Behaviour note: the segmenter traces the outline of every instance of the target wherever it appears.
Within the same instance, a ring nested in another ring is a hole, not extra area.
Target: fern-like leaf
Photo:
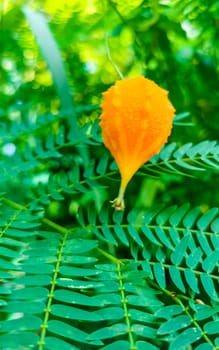
[[[218,252],[219,241],[218,232],[218,208],[213,208],[202,214],[198,208],[191,208],[187,205],[162,209],[149,210],[143,216],[136,210],[132,211],[126,216],[120,212],[115,212],[112,217],[104,208],[99,219],[93,215],[93,209],[89,209],[87,218],[82,211],[78,217],[79,226],[69,230],[44,219],[43,211],[31,211],[3,199],[5,214],[1,221],[1,278],[3,283],[0,289],[1,313],[18,316],[0,321],[1,327],[0,341],[3,347],[36,347],[40,350],[62,347],[68,349],[115,349],[119,346],[126,348],[142,348],[158,349],[166,343],[170,343],[170,348],[175,350],[192,343],[195,348],[208,343],[213,349],[217,345],[216,332],[219,316],[217,288],[218,279],[217,275],[219,259]],[[134,255],[121,260],[112,255],[114,247],[119,245]],[[56,228],[59,232],[46,231],[40,227],[41,222]],[[87,332],[86,322],[92,323],[91,332]],[[90,234],[98,236],[98,240],[89,240]],[[108,253],[109,242],[112,251]],[[182,293],[187,296],[181,298]]]
[[[149,173],[166,172],[177,174],[185,175],[191,172],[204,171],[202,170],[208,169],[219,170],[219,146],[217,141],[203,141],[196,145],[191,144],[193,143],[188,143],[178,148],[177,147],[176,143],[169,144],[163,147],[159,155],[153,157],[149,163],[144,166],[144,170]]]

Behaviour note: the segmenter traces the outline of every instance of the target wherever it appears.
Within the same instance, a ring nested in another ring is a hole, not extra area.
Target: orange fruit
[[[100,125],[102,129],[103,142],[109,150],[117,163],[121,176],[121,183],[118,197],[112,203],[117,210],[124,210],[124,194],[128,183],[137,170],[154,155],[158,153],[166,142],[171,132],[174,115],[175,110],[168,98],[168,92],[159,86],[154,82],[142,76],[130,78],[118,81],[105,92],[103,94],[102,113],[100,117]]]

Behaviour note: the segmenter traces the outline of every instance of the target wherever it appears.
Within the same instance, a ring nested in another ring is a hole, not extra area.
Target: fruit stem
[[[125,187],[122,181],[121,183],[118,195],[113,201],[110,201],[110,202],[115,209],[116,210],[121,211],[125,209],[124,196],[126,188],[126,185]]]

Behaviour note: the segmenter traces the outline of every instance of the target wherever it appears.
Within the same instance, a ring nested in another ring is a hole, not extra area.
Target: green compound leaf
[[[219,170],[219,160],[218,156],[219,150],[217,141],[204,141],[195,145],[188,143],[178,147],[175,143],[169,144],[164,146],[159,154],[151,158],[150,162],[143,166],[143,171],[153,175],[157,173],[170,173],[183,175],[188,175],[199,172],[201,173],[205,170]]]
[[[47,275],[42,275],[40,274],[39,276],[35,275],[28,275],[17,278],[17,283],[21,284],[21,285],[23,284],[27,286],[46,286],[50,284],[51,280],[51,276]]]
[[[197,264],[201,262],[202,261],[201,257],[202,258],[203,253],[200,247],[198,247],[194,249],[186,258],[186,260],[187,266],[191,268],[191,269],[196,268]]]
[[[151,324],[156,323],[156,317],[152,314],[148,312],[147,311],[147,310],[142,311],[140,310],[130,308],[129,311],[130,316],[132,320],[137,321],[144,323],[148,323]]]
[[[195,274],[191,269],[185,269],[184,273],[185,279],[188,285],[192,290],[195,293],[199,293],[198,283],[198,279]]]
[[[23,346],[21,347],[26,347],[33,348],[37,343],[39,338],[37,334],[32,333],[22,331],[24,332],[17,332],[0,335],[0,341],[1,347],[5,348],[9,348],[16,349],[20,343]]]
[[[159,348],[150,343],[146,341],[137,341],[136,344],[139,350],[146,350],[144,349],[153,350],[159,350]]]
[[[143,337],[150,338],[155,338],[157,333],[156,329],[155,329],[151,327],[139,324],[133,324],[132,327],[132,329],[134,333]]]
[[[197,222],[197,225],[199,229],[203,231],[206,230],[218,213],[218,208],[212,208],[206,212]]]
[[[182,278],[180,270],[175,266],[170,266],[169,270],[170,276],[173,282],[177,288],[183,292],[185,292],[185,286],[183,281]]]
[[[204,325],[204,329],[207,334],[218,334],[219,320],[215,321],[211,321],[207,323]]]
[[[42,322],[43,321],[39,318],[35,316],[24,315],[26,316],[22,317],[13,320],[9,320],[1,322],[1,332],[8,332],[16,330],[17,332],[21,331],[25,331],[32,330],[36,331],[39,329]]]
[[[163,307],[156,312],[156,316],[159,317],[161,317],[167,319],[167,320],[173,316],[180,314],[183,310],[182,306],[178,305],[168,305]]]
[[[188,328],[176,337],[175,339],[170,345],[169,349],[172,350],[177,350],[181,349],[186,346],[192,344],[198,340],[202,337],[202,334],[200,330],[196,328]]]
[[[115,224],[114,228],[115,232],[115,233],[118,238],[124,245],[129,246],[129,243],[124,230],[119,224]]]
[[[44,341],[45,341],[45,345],[47,349],[52,350],[61,350],[59,349],[66,350],[79,350],[79,348],[66,342],[65,341],[60,339],[57,337],[46,337]]]
[[[102,211],[101,222],[104,220],[105,236],[97,215],[93,216],[91,210],[80,219],[79,227],[61,234],[55,234],[48,231],[41,231],[38,226],[33,225],[33,229],[37,238],[25,234],[31,225],[25,225],[11,237],[11,228],[5,223],[3,247],[12,252],[10,259],[2,255],[2,277],[6,282],[0,289],[2,303],[1,314],[25,312],[24,317],[18,320],[5,320],[0,322],[2,329],[12,335],[15,327],[20,335],[30,333],[46,329],[45,336],[41,332],[37,338],[38,345],[48,342],[47,348],[51,350],[55,339],[60,346],[77,348],[93,346],[99,348],[112,346],[112,350],[121,340],[121,346],[130,347],[130,341],[126,339],[128,334],[132,334],[132,342],[141,348],[159,349],[160,344],[164,344],[171,337],[169,345],[176,349],[183,344],[185,336],[189,336],[192,344],[199,346],[206,343],[198,333],[199,342],[195,344],[196,335],[194,329],[207,333],[210,342],[216,343],[214,322],[218,322],[219,312],[217,306],[207,306],[208,298],[217,303],[216,285],[218,258],[219,238],[214,232],[200,230],[197,226],[204,214],[187,206],[178,207],[173,206],[164,210],[149,210],[143,215],[134,210],[127,214],[114,214],[113,221],[109,211]],[[211,225],[207,220],[217,220],[218,213],[214,210],[205,218],[200,227],[210,231]],[[130,252],[128,258],[121,260],[113,253],[117,246]],[[86,323],[92,323],[93,328],[90,335],[86,330]],[[21,214],[15,222],[23,222],[25,216]],[[29,215],[26,220],[37,222],[38,218],[34,218]],[[21,288],[10,288],[17,282]],[[98,231],[98,239],[90,239],[92,233],[94,238]],[[122,232],[124,242],[117,236]],[[85,234],[88,239],[78,238]],[[24,346],[21,335],[20,346]],[[7,217],[13,217],[13,210]],[[203,288],[205,293],[203,302],[202,298]],[[188,298],[183,299],[184,292]],[[21,236],[23,241],[21,246]]]
[[[195,350],[213,350],[214,348],[214,346],[210,344],[206,343],[204,343],[200,345],[195,348]]]
[[[144,245],[137,231],[133,226],[129,224],[127,228],[130,235],[136,242],[140,247],[144,247]]]
[[[101,350],[118,350],[116,349],[124,350],[128,350],[130,349],[130,345],[128,341],[123,341],[122,340],[113,342],[112,343],[101,348]]]
[[[107,339],[119,336],[124,334],[127,333],[127,325],[122,323],[118,323],[109,327],[105,327],[98,330],[92,333],[88,336],[88,340]]]
[[[161,288],[166,288],[166,283],[165,268],[161,265],[163,264],[157,263],[155,263],[154,267],[153,265],[153,270],[155,278],[157,282]]]
[[[63,318],[75,320],[84,321],[102,321],[103,319],[99,314],[95,312],[91,312],[70,306],[59,304],[54,304],[51,309],[51,313],[56,316],[59,316]]]
[[[43,287],[39,287],[35,286],[33,287],[24,287],[16,290],[12,293],[11,298],[11,299],[16,300],[42,300],[46,298],[49,292],[49,290]]]
[[[176,245],[175,250],[171,255],[171,260],[175,265],[179,265],[186,254],[187,246],[188,248],[188,243],[190,239],[190,235],[188,234],[189,235],[185,235],[181,241],[180,241],[178,245]]]
[[[192,321],[191,318],[186,315],[180,315],[173,318],[162,324],[158,331],[158,334],[169,334],[176,331],[180,330],[190,325]]]
[[[210,276],[205,273],[202,273],[200,277],[203,287],[206,292],[213,300],[218,301],[218,297],[217,293],[215,289],[214,283],[211,278]]]
[[[218,264],[219,262],[219,251],[215,250],[205,258],[202,264],[204,271],[209,274],[210,273],[211,273]]]
[[[205,305],[201,305],[201,306],[195,313],[195,319],[199,321],[201,321],[207,319],[216,314],[219,312],[219,306],[212,307]]]
[[[122,320],[124,317],[124,310],[120,307],[106,307],[108,308],[103,308],[98,310],[97,314],[99,315],[100,319],[105,320]]]
[[[42,313],[45,307],[45,304],[41,302],[33,301],[30,303],[29,304],[25,301],[12,301],[14,302],[9,302],[5,308],[0,311],[6,311],[12,313],[17,313],[34,314],[38,314]]]
[[[87,333],[76,328],[72,326],[65,322],[56,320],[52,320],[48,322],[48,326],[50,330],[53,334],[64,336],[66,338],[78,341],[83,343],[87,343]]]

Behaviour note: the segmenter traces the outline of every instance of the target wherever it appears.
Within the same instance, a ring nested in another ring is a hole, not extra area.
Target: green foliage
[[[216,85],[218,70],[216,59],[218,52],[216,29],[218,4],[216,0],[202,6],[196,1],[130,1],[125,6],[123,1],[66,2],[37,1],[34,8],[23,7],[23,3],[3,5],[1,17],[2,33],[0,39],[3,53],[0,61],[2,72],[0,80],[0,228],[0,349],[5,350],[19,349],[58,350],[84,349],[123,350],[165,349],[174,350],[219,350],[219,305],[218,286],[219,240],[218,175],[219,163],[218,124],[216,119],[218,104]],[[117,165],[103,145],[97,118],[100,112],[101,93],[117,78],[112,62],[126,75],[144,74],[168,89],[178,112],[174,121],[174,129],[170,140],[161,151],[139,170],[128,187],[125,212],[114,211],[109,204],[118,189],[119,179]],[[38,10],[43,8],[48,17]]]

